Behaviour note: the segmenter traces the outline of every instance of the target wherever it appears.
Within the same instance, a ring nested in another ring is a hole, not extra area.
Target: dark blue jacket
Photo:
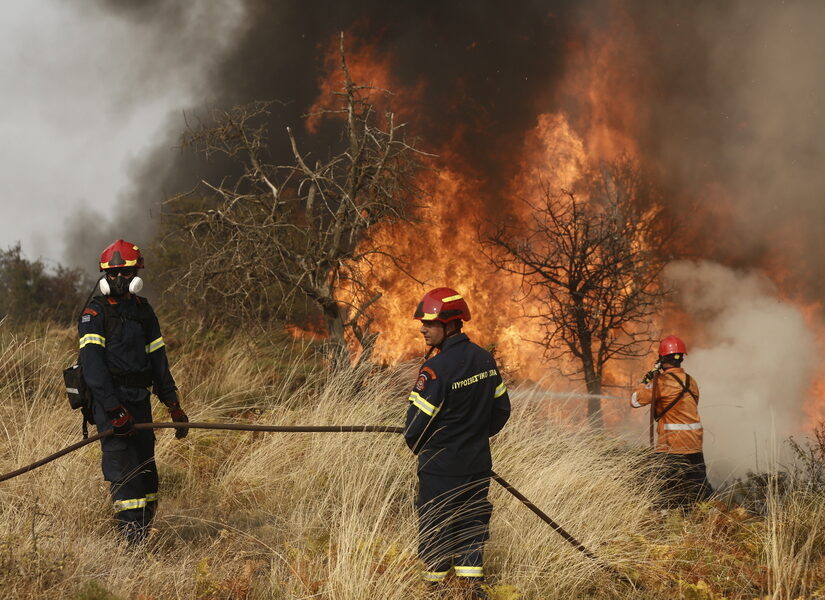
[[[492,469],[489,438],[499,432],[509,418],[510,402],[506,387],[491,354],[469,340],[465,334],[459,333],[446,339],[439,354],[424,363],[409,398],[410,404],[407,414],[405,436],[407,444],[418,456],[418,471],[439,475],[456,476],[486,473]]]
[[[80,361],[86,382],[91,391],[94,402],[108,412],[134,395],[122,392],[122,388],[153,387],[155,393],[163,403],[169,404],[177,401],[176,386],[171,374],[157,317],[146,299],[135,295],[127,299],[98,296],[92,300],[81,315],[79,326]],[[107,322],[106,313],[115,318]]]

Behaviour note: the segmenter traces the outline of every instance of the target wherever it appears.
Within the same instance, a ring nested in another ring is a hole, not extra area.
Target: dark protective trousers
[[[489,524],[493,507],[487,499],[490,481],[490,473],[454,477],[428,474],[421,472],[419,476],[419,492],[416,505],[419,518],[419,556],[424,563],[424,580],[439,581],[446,576],[452,566],[455,570],[456,576],[482,578],[483,545],[489,536]]]
[[[688,507],[694,504],[709,499],[713,491],[707,479],[706,468],[702,452],[689,454],[665,454],[661,473],[662,483],[662,489],[665,506],[670,507]]]
[[[130,543],[141,542],[147,534],[157,506],[158,476],[154,455],[155,434],[153,430],[140,430],[127,437],[110,436],[101,440],[102,456],[102,468],[104,479],[110,483],[110,495],[113,503],[119,529]],[[122,403],[135,419],[136,423],[152,423],[151,407],[148,390],[140,388],[120,388],[121,397],[127,399]],[[98,432],[112,427],[101,406],[95,404],[94,415]]]

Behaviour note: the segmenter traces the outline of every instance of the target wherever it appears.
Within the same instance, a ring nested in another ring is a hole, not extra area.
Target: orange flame
[[[478,199],[485,197],[484,185],[449,147],[437,149],[438,158],[420,183],[430,194],[418,213],[420,223],[383,226],[372,233],[372,242],[392,249],[394,254],[405,258],[421,284],[398,272],[389,261],[377,260],[371,269],[376,289],[384,295],[376,306],[374,329],[381,332],[375,347],[376,359],[393,362],[425,351],[412,311],[425,290],[444,285],[459,290],[468,299],[473,317],[465,329],[472,339],[484,346],[495,345],[499,359],[520,377],[538,380],[548,373],[548,365],[542,362],[543,348],[534,342],[542,338],[538,325],[524,315],[539,312],[539,306],[526,298],[520,278],[497,272],[480,250],[478,223],[486,219],[527,217],[528,208],[512,201],[506,204],[512,215],[487,215]],[[526,135],[506,193],[511,198],[536,199],[545,186],[553,190],[572,189],[589,163],[608,158],[633,149],[626,134],[616,127],[617,118],[595,118],[583,135],[574,130],[568,115],[558,112],[539,114],[531,131]],[[359,43],[355,50],[347,50],[347,62],[354,79],[398,91],[391,104],[399,114],[413,115],[421,87],[406,90],[392,77],[390,56],[377,54],[368,44]],[[567,90],[573,95],[586,88],[585,101],[592,115],[600,115],[607,95],[615,94],[607,77],[614,54],[606,46],[598,51],[598,60],[584,65],[590,57],[582,57],[582,69],[569,79]],[[322,82],[321,98],[342,86],[338,45],[331,47],[325,63],[329,74]],[[312,109],[317,111],[321,105],[320,98]],[[455,137],[459,136],[461,124],[456,126]]]
[[[377,260],[372,267],[373,286],[384,295],[377,304],[373,329],[381,332],[374,351],[377,359],[392,362],[426,351],[411,313],[426,289],[442,286],[454,287],[468,299],[473,317],[465,329],[472,339],[483,346],[495,344],[497,355],[508,370],[521,378],[538,380],[549,371],[540,346],[531,342],[542,338],[536,322],[523,316],[539,309],[526,297],[519,278],[495,271],[480,249],[478,226],[485,219],[525,219],[528,210],[514,199],[535,199],[543,184],[554,190],[572,189],[588,165],[626,155],[638,155],[637,139],[648,117],[642,98],[653,95],[641,62],[627,62],[628,53],[617,47],[619,41],[606,30],[601,39],[570,47],[568,74],[557,90],[557,101],[565,110],[539,113],[532,129],[526,134],[520,152],[500,171],[512,173],[501,214],[489,215],[479,198],[485,198],[485,184],[450,146],[429,150],[439,155],[420,183],[430,194],[418,212],[420,223],[383,226],[373,232],[373,240],[407,260],[412,272],[423,284],[401,274],[389,260]],[[404,87],[392,74],[392,56],[378,54],[370,45],[360,42],[346,56],[354,80],[396,92],[391,105],[398,115],[414,116],[425,83]],[[311,110],[318,112],[324,99],[342,86],[337,40],[328,53],[320,97]],[[730,223],[732,204],[715,182],[705,182],[705,192],[720,201],[705,203],[717,218],[707,218],[708,223]],[[825,369],[810,394],[816,399],[806,408],[808,420],[825,420]],[[621,386],[639,377],[642,366],[618,364],[611,366],[606,378]],[[685,240],[700,252],[714,249],[710,246],[729,243],[721,231]],[[688,315],[670,311],[661,320],[685,333],[693,330]],[[822,306],[802,307],[825,346]],[[617,3],[613,25],[624,28],[624,43],[633,42],[632,29]],[[608,422],[626,418],[624,404],[604,402]],[[781,264],[765,264],[775,281],[783,281]],[[462,124],[455,124],[453,139],[460,139]],[[310,126],[318,127],[317,117]]]

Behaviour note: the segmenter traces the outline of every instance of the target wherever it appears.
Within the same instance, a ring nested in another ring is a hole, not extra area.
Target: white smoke
[[[716,482],[745,474],[747,470],[766,470],[777,460],[782,461],[787,437],[801,430],[804,400],[812,382],[817,361],[817,344],[799,309],[778,299],[772,283],[757,272],[739,272],[715,263],[682,261],[669,264],[664,276],[676,288],[678,300],[697,326],[693,339],[686,339],[689,353],[683,366],[697,381],[700,387],[700,413],[705,433],[704,452],[711,479]]]
[[[6,3],[0,25],[0,78],[5,84],[0,99],[0,131],[8,142],[0,151],[0,195],[4,212],[0,225],[0,249],[21,241],[25,253],[73,266],[91,266],[100,249],[118,236],[148,245],[152,204],[161,199],[159,193],[137,206],[123,197],[131,188],[147,149],[166,139],[170,119],[176,120],[175,132],[183,129],[181,110],[208,100],[207,79],[243,22],[244,13],[238,0],[191,2],[100,0],[49,0],[33,3]],[[156,178],[180,154],[167,142],[165,161],[151,174]],[[64,242],[74,233],[78,239],[64,251]]]

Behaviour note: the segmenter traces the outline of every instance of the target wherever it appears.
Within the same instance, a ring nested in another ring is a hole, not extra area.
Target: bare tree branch
[[[172,236],[186,236],[197,259],[183,266],[176,285],[204,301],[218,298],[230,313],[240,316],[261,308],[253,300],[270,295],[280,303],[277,309],[287,312],[289,304],[303,298],[314,304],[323,316],[332,342],[343,346],[347,331],[365,347],[373,342],[371,309],[378,298],[362,268],[373,254],[388,255],[397,266],[405,263],[388,248],[380,247],[368,236],[372,226],[410,220],[410,201],[416,190],[414,182],[422,154],[405,138],[405,125],[397,123],[392,113],[379,114],[370,95],[375,90],[353,83],[341,39],[341,69],[345,79],[343,89],[333,95],[334,105],[319,114],[340,124],[343,147],[323,160],[311,157],[291,128],[285,129],[294,162],[280,165],[269,159],[269,137],[265,125],[271,103],[259,102],[213,113],[210,123],[188,131],[183,142],[206,156],[222,155],[238,165],[240,172],[219,182],[204,181],[197,189],[166,201],[169,215],[174,221]]]

